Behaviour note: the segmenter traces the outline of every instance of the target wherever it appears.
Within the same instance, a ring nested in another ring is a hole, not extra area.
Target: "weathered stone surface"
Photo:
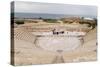
[[[14,54],[14,56],[12,57],[14,61],[14,65],[22,65],[39,64],[44,64],[57,63],[74,62],[89,61],[93,61],[97,59],[97,55],[96,50],[97,50],[97,46],[96,41],[97,43],[96,32],[96,28],[90,31],[83,37],[81,37],[78,41],[77,37],[72,37],[72,40],[70,36],[68,37],[71,39],[66,39],[66,37],[59,37],[55,36],[48,38],[50,37],[43,37],[32,34],[35,32],[27,32],[27,30],[19,28],[17,28],[13,30],[15,31],[14,34],[14,48],[12,48],[12,54]],[[76,44],[77,48],[73,49],[72,49]],[[56,40],[55,42],[57,43],[53,43],[54,39]],[[48,44],[50,45],[45,45]],[[66,50],[69,49],[68,51]]]

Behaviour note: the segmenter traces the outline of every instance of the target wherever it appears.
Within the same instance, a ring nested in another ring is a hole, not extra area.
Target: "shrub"
[[[57,23],[57,20],[55,19],[43,19],[43,21],[50,23]]]
[[[24,24],[24,21],[17,21],[14,23],[19,24]]]

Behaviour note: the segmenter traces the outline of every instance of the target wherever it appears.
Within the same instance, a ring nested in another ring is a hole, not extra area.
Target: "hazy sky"
[[[57,14],[67,14],[71,15],[69,14],[74,15],[85,15],[96,16],[97,14],[97,7],[95,6],[88,6],[84,5],[86,6],[80,5],[76,5],[62,4],[57,4],[43,3],[39,3],[29,2],[15,1],[15,12],[19,12],[32,13],[42,13]]]

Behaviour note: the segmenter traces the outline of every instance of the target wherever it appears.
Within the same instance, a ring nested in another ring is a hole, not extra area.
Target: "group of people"
[[[52,31],[54,35],[63,34],[64,34],[64,31],[56,31],[56,29],[53,29]]]

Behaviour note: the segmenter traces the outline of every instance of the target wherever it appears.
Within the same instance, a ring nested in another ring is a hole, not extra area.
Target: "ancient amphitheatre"
[[[12,49],[12,54],[14,54],[14,65],[20,65],[37,64],[46,64],[57,63],[76,62],[89,61],[93,61],[97,60],[97,33],[96,35],[97,30],[96,21],[88,19],[83,19],[75,17],[69,17],[71,18],[66,18],[56,21],[59,23],[46,23],[48,22],[41,20],[43,19],[28,19],[24,21],[24,24],[18,24],[14,23],[14,38],[11,39],[14,40],[14,45]]]

